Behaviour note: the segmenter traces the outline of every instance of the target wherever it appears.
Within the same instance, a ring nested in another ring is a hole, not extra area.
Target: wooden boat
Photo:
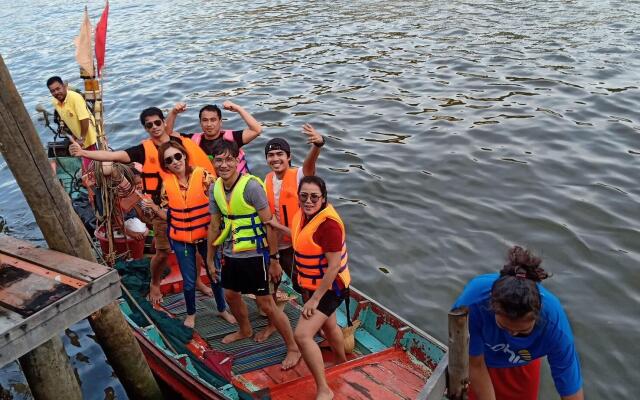
[[[164,330],[187,329],[182,324],[182,318],[186,313],[182,291],[182,280],[175,258],[171,256],[170,271],[160,285],[165,301],[154,311],[145,298],[148,281],[138,285],[138,291],[131,287],[120,303],[122,311],[130,325],[154,374],[184,399],[313,399],[315,392],[315,384],[303,360],[292,370],[284,371],[279,367],[286,353],[282,338],[276,333],[262,344],[246,339],[223,346],[220,339],[237,328],[217,316],[213,298],[199,297],[197,303],[198,311],[195,330],[187,332],[187,340],[181,343]],[[446,382],[447,348],[434,338],[401,318],[357,289],[351,288],[350,316],[356,322],[354,351],[345,363],[335,364],[330,350],[322,348],[328,381],[337,399],[442,399]],[[65,148],[55,143],[49,143],[49,153],[58,178],[72,198],[78,194],[80,161],[64,152],[57,153],[52,147]],[[281,304],[293,327],[298,322],[303,302],[286,282],[281,286],[286,300]],[[253,301],[249,300],[250,319],[255,332],[267,325],[267,319],[259,314]],[[336,311],[338,322],[343,328],[347,322],[345,304]],[[148,260],[138,268],[143,275],[149,271]],[[164,319],[161,325],[152,315],[161,315]]]
[[[143,309],[147,315],[151,307],[143,296],[147,293],[140,293],[135,301],[121,301],[121,309],[132,329],[154,374],[185,399],[314,399],[315,383],[302,359],[294,369],[282,372],[280,365],[285,356],[285,346],[277,332],[266,341],[258,344],[250,338],[224,346],[220,341],[223,336],[238,328],[217,317],[214,298],[198,296],[196,327],[189,342],[177,350],[178,345],[154,324],[146,320],[138,324],[132,316]],[[447,348],[437,340],[400,317],[359,290],[352,288],[350,313],[352,321],[360,321],[355,333],[355,348],[345,364],[334,364],[330,349],[322,348],[328,381],[337,399],[442,399],[446,380]],[[170,316],[174,327],[182,328],[182,319],[186,312],[182,291],[182,279],[175,259],[172,255],[169,275],[163,279],[161,289],[165,300],[159,308],[163,315]],[[73,157],[59,156],[52,159],[57,165],[56,172],[61,182],[70,193],[76,190],[80,161]],[[282,305],[293,327],[299,318],[302,301],[286,282],[281,287],[288,300]],[[251,322],[255,332],[266,326],[267,319],[259,314],[253,301],[248,300]],[[336,312],[340,326],[346,326],[346,309],[344,303]],[[224,374],[217,371],[224,368],[232,370]],[[149,272],[148,261],[142,268],[145,272]]]
[[[315,383],[302,359],[293,370],[282,371],[280,365],[285,356],[285,346],[277,332],[263,343],[256,343],[250,338],[226,345],[220,344],[221,337],[238,329],[216,315],[215,301],[210,297],[199,296],[197,303],[198,310],[193,338],[187,345],[188,352],[177,354],[169,348],[155,326],[138,326],[130,317],[134,310],[128,302],[121,303],[121,308],[132,328],[154,373],[186,399],[314,399]],[[355,348],[345,364],[334,364],[330,349],[322,348],[328,381],[337,399],[442,399],[445,380],[446,347],[434,338],[404,320],[356,289],[352,287],[350,313],[353,321],[360,321],[355,333]],[[182,281],[178,268],[173,261],[170,274],[163,280],[161,287],[164,299],[160,309],[181,324],[182,318],[186,313],[182,291]],[[294,327],[299,317],[302,300],[287,284],[283,284],[284,310]],[[246,299],[254,332],[267,325],[267,319],[259,314],[253,301]],[[217,354],[217,367],[199,374],[197,366],[207,365],[206,354]],[[346,309],[344,303],[336,312],[340,326],[346,326]],[[215,371],[227,363],[231,370],[231,379],[226,379]]]

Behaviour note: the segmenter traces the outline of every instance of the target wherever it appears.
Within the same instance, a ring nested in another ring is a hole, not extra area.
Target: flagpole
[[[130,398],[141,399],[161,399],[162,395],[142,352],[140,347],[133,334],[132,329],[127,323],[117,304],[112,304],[95,313],[88,319],[99,343],[116,375],[122,384]],[[91,88],[95,102],[99,102],[101,109],[101,135],[104,140],[104,131],[103,127],[104,115],[102,96],[102,87],[97,88],[100,92],[99,101],[96,92],[96,77],[94,73],[89,78],[93,80]],[[90,65],[93,69],[94,52],[90,51]],[[85,5],[85,21],[90,25],[88,18],[88,12]],[[91,42],[91,31],[89,27],[89,45]],[[76,40],[77,45],[86,43]],[[114,248],[110,243],[110,249]],[[106,8],[108,11],[108,0]],[[75,251],[73,248],[68,251]]]

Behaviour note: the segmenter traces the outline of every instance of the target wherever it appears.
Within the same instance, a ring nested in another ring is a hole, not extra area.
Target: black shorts
[[[283,270],[291,280],[293,289],[298,293],[302,293],[302,289],[299,285],[297,279],[297,271],[294,265],[294,252],[292,246],[284,249],[279,250],[279,254],[280,258],[279,262]]]
[[[349,294],[349,288],[345,288],[340,291],[340,295],[338,297],[337,293],[332,290],[328,290],[323,296],[320,300],[317,310],[323,313],[328,317],[332,315]],[[306,297],[307,299],[311,297],[314,292],[309,290],[303,289],[308,297]]]
[[[264,257],[235,258],[224,256],[222,266],[221,279],[223,288],[245,294],[253,294],[257,296],[270,295],[270,290],[268,268],[264,261]]]

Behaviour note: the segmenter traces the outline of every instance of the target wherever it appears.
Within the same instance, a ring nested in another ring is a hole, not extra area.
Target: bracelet
[[[324,136],[321,136],[323,140],[321,144],[313,143],[314,145],[315,146],[319,148],[322,148],[320,147],[324,146],[325,142],[325,140]]]

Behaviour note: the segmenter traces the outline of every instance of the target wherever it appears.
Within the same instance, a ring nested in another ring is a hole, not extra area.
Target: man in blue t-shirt
[[[468,306],[470,339],[469,350],[469,361],[471,386],[469,399],[525,400],[538,398],[541,358],[547,355],[556,388],[563,400],[583,400],[583,394],[580,367],[569,322],[557,298],[538,283],[549,275],[540,266],[541,260],[520,247],[516,246],[509,251],[508,262],[499,274],[482,275],[472,279],[454,304],[453,308]]]

